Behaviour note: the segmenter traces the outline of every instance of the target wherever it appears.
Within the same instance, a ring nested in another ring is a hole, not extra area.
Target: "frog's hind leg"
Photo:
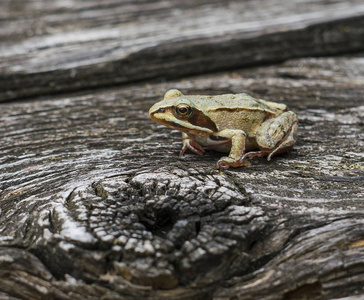
[[[291,128],[291,129],[282,141],[278,144],[276,148],[274,148],[272,152],[270,152],[267,158],[268,161],[274,156],[285,152],[292,148],[297,138],[297,132],[298,122],[296,122]]]
[[[260,157],[267,156],[268,162],[271,158],[271,157],[285,152],[289,150],[294,144],[297,138],[297,134],[298,122],[297,116],[291,111],[287,111],[276,118],[268,120],[262,124],[257,133],[256,139],[260,150]]]

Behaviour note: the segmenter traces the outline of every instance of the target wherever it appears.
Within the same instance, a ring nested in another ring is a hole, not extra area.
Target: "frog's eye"
[[[175,113],[176,117],[180,118],[181,119],[185,119],[189,118],[192,114],[193,111],[191,107],[187,104],[181,103],[183,104],[178,104],[175,108]]]

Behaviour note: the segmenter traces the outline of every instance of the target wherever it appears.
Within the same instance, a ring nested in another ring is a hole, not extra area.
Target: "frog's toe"
[[[186,151],[188,149],[197,154],[201,156],[203,156],[203,155],[205,151],[203,147],[196,142],[192,140],[187,140],[182,143],[184,144],[182,149],[180,152],[180,156],[184,156],[183,155]]]
[[[230,167],[235,167],[248,166],[252,165],[247,161],[237,160],[230,157],[222,157],[217,163],[216,167],[218,168],[216,169],[227,169]]]
[[[223,161],[218,161],[216,165],[216,168],[219,169],[227,169],[231,166],[229,164]]]
[[[243,155],[240,159],[240,161],[242,161],[246,159],[247,158],[251,159],[255,157],[263,157],[268,155],[268,153],[263,151],[250,151],[252,152],[248,152]]]

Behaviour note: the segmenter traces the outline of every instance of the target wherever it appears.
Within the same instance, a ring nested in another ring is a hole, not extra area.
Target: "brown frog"
[[[216,96],[206,96],[202,95],[190,96],[183,95],[179,90],[173,89],[166,93],[163,100],[153,105],[149,111],[150,118],[158,123],[182,131],[183,147],[179,155],[184,154],[187,149],[199,155],[203,155],[205,148],[212,149],[222,152],[229,153],[229,156],[223,157],[217,162],[217,168],[227,169],[231,167],[238,167],[250,164],[245,161],[246,158],[267,156],[268,161],[275,155],[285,152],[293,146],[297,138],[298,120],[296,114],[289,110],[286,105],[269,101],[254,98],[246,94],[227,94]]]

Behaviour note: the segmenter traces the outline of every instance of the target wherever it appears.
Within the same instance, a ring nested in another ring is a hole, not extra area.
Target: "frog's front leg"
[[[189,137],[186,133],[182,133],[182,138],[183,146],[181,151],[180,152],[180,156],[182,156],[186,151],[188,149],[197,154],[201,156],[203,155],[205,151],[203,147],[195,141],[189,138]]]
[[[288,111],[283,113],[276,118],[270,119],[261,124],[256,133],[256,141],[259,147],[260,151],[253,152],[247,153],[241,157],[242,159],[255,157],[260,156],[268,156],[267,159],[270,160],[272,156],[285,152],[291,148],[296,141],[297,137],[298,121],[296,114],[290,111]]]
[[[217,168],[227,169],[230,167],[236,167],[245,166],[250,164],[240,159],[245,152],[246,138],[246,133],[241,130],[237,130],[228,129],[220,131],[216,135],[220,138],[226,138],[226,142],[231,141],[231,149],[228,157],[222,157],[217,163]]]

